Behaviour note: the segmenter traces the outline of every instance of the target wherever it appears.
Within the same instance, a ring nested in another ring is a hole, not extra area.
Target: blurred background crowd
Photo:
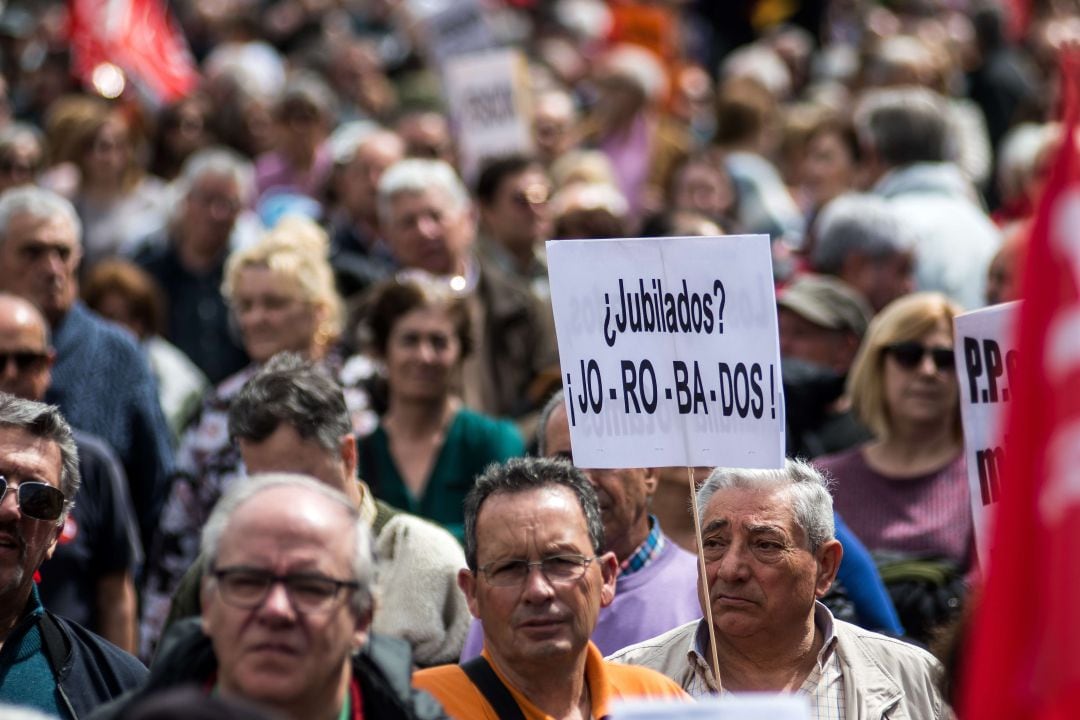
[[[516,47],[527,61],[518,107],[532,134],[521,151],[465,165],[458,112],[443,88],[445,64],[429,18],[455,4],[416,0],[174,0],[159,5],[177,36],[146,41],[188,73],[179,92],[114,58],[86,63],[95,33],[77,20],[95,3],[9,0],[0,4],[0,192],[32,183],[70,199],[82,224],[82,257],[75,271],[85,306],[131,331],[149,359],[165,424],[158,428],[167,478],[134,519],[139,530],[112,538],[144,546],[124,554],[142,605],[141,650],[149,654],[164,621],[170,596],[197,553],[197,535],[216,499],[245,466],[226,429],[229,404],[261,366],[280,351],[296,352],[325,366],[343,385],[357,438],[360,474],[379,500],[436,521],[461,539],[461,499],[485,464],[525,453],[536,431],[536,413],[560,383],[543,244],[550,239],[763,233],[772,245],[791,454],[815,459],[836,478],[836,510],[877,559],[909,632],[954,613],[959,579],[972,568],[972,534],[954,369],[951,320],[959,311],[1015,298],[1014,279],[1047,165],[1060,141],[1059,53],[1080,36],[1080,15],[1072,1],[1043,0],[1022,11],[1001,0],[482,0],[474,5],[492,47]],[[669,537],[693,548],[684,470],[660,483],[651,504]],[[931,610],[899,607],[927,566],[911,569],[912,558],[942,571]],[[152,480],[117,448],[134,498]],[[113,638],[134,651],[134,636],[113,632]],[[83,609],[87,626],[108,629]],[[82,373],[115,372],[101,364]]]

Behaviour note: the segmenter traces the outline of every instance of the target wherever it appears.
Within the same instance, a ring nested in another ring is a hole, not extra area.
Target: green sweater
[[[416,497],[405,485],[390,453],[388,436],[381,425],[369,436],[359,439],[360,476],[368,484],[375,496],[391,505],[441,524],[459,540],[463,541],[463,500],[478,476],[490,463],[499,463],[525,453],[524,444],[516,428],[511,422],[496,419],[463,408],[453,418],[421,497]]]

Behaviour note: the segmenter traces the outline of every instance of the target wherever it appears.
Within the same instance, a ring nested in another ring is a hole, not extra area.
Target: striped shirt
[[[649,515],[650,532],[646,538],[631,555],[620,564],[620,578],[630,575],[643,569],[660,556],[665,546],[666,542],[660,528],[659,522],[655,516]]]
[[[846,720],[846,706],[844,694],[844,680],[836,649],[837,640],[831,613],[822,603],[815,603],[814,626],[824,639],[813,668],[796,693],[806,695],[811,705],[813,720]],[[695,697],[716,693],[716,685],[706,652],[708,645],[708,630],[703,617],[692,637],[687,657],[693,672],[693,679],[686,690]],[[721,694],[728,692],[721,689]]]

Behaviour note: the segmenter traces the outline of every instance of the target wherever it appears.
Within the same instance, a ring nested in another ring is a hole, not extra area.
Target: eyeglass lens
[[[480,569],[490,584],[501,586],[517,585],[525,581],[532,567],[538,567],[549,582],[568,582],[576,580],[583,575],[587,566],[594,558],[585,557],[580,555],[552,556],[540,561],[513,560],[491,564]]]
[[[17,487],[17,500],[20,511],[23,515],[38,520],[53,521],[58,520],[62,512],[65,498],[60,490],[46,483],[38,482],[24,482]],[[6,478],[0,475],[0,502],[2,502],[10,486]]]
[[[257,607],[264,602],[273,585],[279,582],[283,584],[290,601],[297,610],[311,612],[324,609],[336,599],[343,587],[354,587],[356,583],[337,580],[319,575],[301,574],[278,576],[268,571],[252,568],[232,568],[215,571],[223,597],[234,606],[249,609]]]

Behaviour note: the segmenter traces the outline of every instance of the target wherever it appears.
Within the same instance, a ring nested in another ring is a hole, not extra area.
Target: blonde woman
[[[260,242],[229,257],[222,289],[234,315],[252,365],[220,383],[206,398],[200,415],[181,441],[177,456],[177,474],[160,520],[159,532],[148,556],[141,643],[143,655],[148,658],[167,615],[171,594],[198,552],[199,530],[219,497],[243,473],[240,455],[227,434],[227,414],[233,398],[261,365],[279,352],[294,352],[323,364],[340,379],[344,374],[355,380],[365,375],[351,366],[345,367],[336,348],[342,322],[342,303],[334,288],[333,273],[326,258],[328,245],[325,233],[309,219],[289,216],[282,219]],[[364,390],[346,385],[345,395],[357,432],[369,432],[377,421]]]
[[[849,391],[855,416],[876,435],[871,441],[850,450],[814,461],[817,466],[834,478],[835,509],[871,552],[912,563],[932,563],[937,572],[957,576],[967,571],[972,563],[973,529],[960,418],[958,385],[953,347],[953,318],[962,310],[941,293],[922,292],[901,297],[884,308],[871,324],[849,376]],[[898,596],[886,564],[878,563],[906,628],[917,637],[924,618],[905,616],[906,597]]]

